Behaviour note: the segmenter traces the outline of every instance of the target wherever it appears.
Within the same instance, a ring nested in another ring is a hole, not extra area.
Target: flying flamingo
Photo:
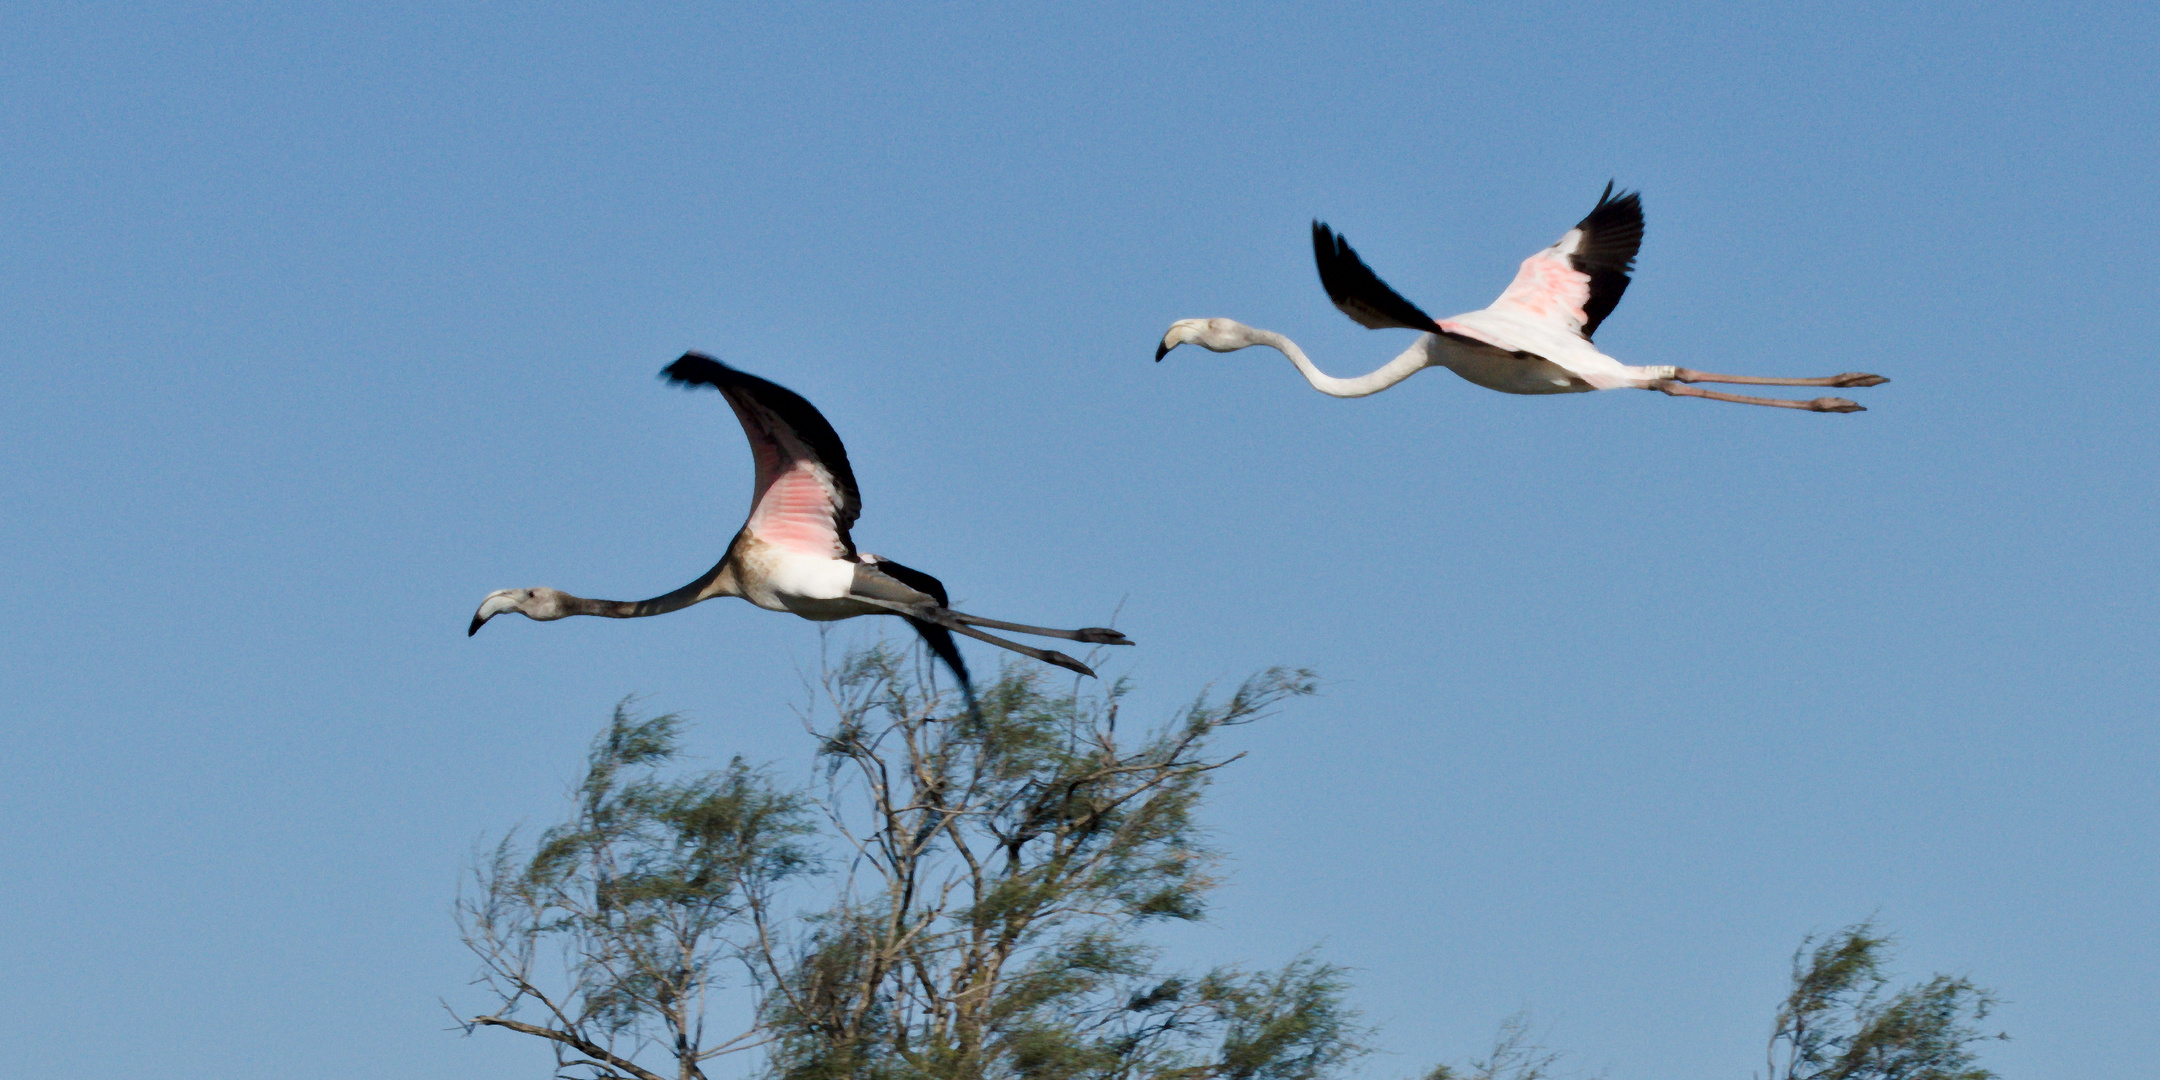
[[[1168,329],[1156,353],[1157,361],[1179,344],[1191,343],[1221,353],[1264,344],[1284,353],[1318,391],[1338,397],[1359,397],[1378,392],[1429,366],[1443,366],[1476,385],[1513,394],[1556,394],[1620,388],[1652,389],[1670,395],[1824,412],[1864,412],[1860,404],[1837,396],[1802,400],[1748,396],[1693,388],[1697,382],[1783,386],[1866,387],[1888,382],[1883,376],[1854,372],[1823,378],[1780,378],[1721,375],[1681,367],[1626,365],[1600,352],[1589,339],[1624,294],[1644,230],[1639,193],[1625,192],[1616,198],[1609,182],[1594,209],[1559,241],[1525,259],[1511,284],[1490,307],[1437,322],[1380,280],[1343,238],[1317,220],[1312,224],[1315,254],[1322,285],[1337,308],[1366,328],[1407,328],[1426,332],[1394,360],[1363,376],[1341,380],[1322,373],[1294,342],[1280,334],[1221,318],[1179,320]]]
[[[542,622],[574,615],[632,618],[671,612],[714,597],[739,597],[765,609],[825,622],[875,613],[903,616],[958,679],[972,702],[968,671],[951,635],[959,633],[1089,676],[1095,674],[1083,663],[1059,652],[1034,648],[983,632],[982,627],[1094,644],[1132,645],[1119,631],[1099,627],[1067,631],[993,620],[951,610],[945,586],[931,575],[856,549],[849,532],[860,511],[860,499],[843,444],[826,419],[801,395],[692,351],[662,370],[663,377],[687,388],[703,385],[718,388],[734,411],[748,439],[757,470],[751,513],[716,565],[695,580],[665,595],[636,602],[588,599],[545,587],[499,590],[487,596],[471,621],[469,636],[495,615],[513,611]]]

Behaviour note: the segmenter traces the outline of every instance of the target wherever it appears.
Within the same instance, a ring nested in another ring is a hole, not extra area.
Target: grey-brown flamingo
[[[512,611],[542,622],[577,615],[630,618],[664,614],[716,597],[739,597],[768,610],[790,613],[819,622],[874,614],[895,614],[907,619],[973,698],[969,675],[951,634],[972,637],[1088,676],[1090,667],[1060,652],[1034,648],[984,632],[981,627],[1101,645],[1132,645],[1119,631],[1103,628],[1060,630],[989,619],[951,610],[945,586],[931,575],[856,549],[849,531],[862,506],[844,446],[826,419],[807,400],[783,387],[732,368],[711,357],[691,351],[661,372],[672,384],[716,387],[733,409],[749,441],[757,470],[751,513],[714,567],[679,589],[644,601],[591,600],[546,587],[499,590],[487,596],[470,622],[469,636],[495,615]]]

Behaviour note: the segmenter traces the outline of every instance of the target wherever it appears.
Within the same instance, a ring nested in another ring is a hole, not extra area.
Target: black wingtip
[[[1582,224],[1589,224],[1595,221],[1606,224],[1618,225],[1625,228],[1631,224],[1639,230],[1641,222],[1641,194],[1639,190],[1617,189],[1616,180],[1609,180],[1593,209]]]
[[[1342,256],[1342,249],[1348,245],[1338,238],[1327,224],[1316,218],[1312,220],[1312,238],[1316,265],[1320,270],[1325,288],[1329,282],[1329,269],[1331,265],[1339,262]],[[1334,291],[1330,289],[1330,298],[1334,300]]]
[[[470,624],[468,630],[468,637],[475,635],[485,620],[476,615]]]
[[[660,376],[673,384],[688,386],[707,385],[718,387],[722,385],[725,376],[731,369],[716,359],[701,353],[688,351],[661,371]]]
[[[1435,320],[1380,280],[1344,238],[1318,219],[1312,221],[1312,234],[1316,267],[1323,289],[1337,308],[1354,321],[1370,329],[1403,328],[1432,333],[1443,333]]]
[[[972,714],[977,708],[971,677],[950,631],[945,627],[909,616],[904,616],[907,622],[913,626],[934,655],[945,664],[957,680]]]
[[[1644,232],[1640,192],[1618,189],[1616,179],[1609,180],[1596,205],[1575,227],[1588,234],[1571,258],[1574,269],[1590,275],[1590,296],[1583,308],[1585,318],[1581,333],[1586,339],[1591,338],[1607,316],[1611,314],[1626,291]]]
[[[1155,354],[1155,361],[1160,363],[1170,350],[1171,346],[1164,344],[1159,344]]]

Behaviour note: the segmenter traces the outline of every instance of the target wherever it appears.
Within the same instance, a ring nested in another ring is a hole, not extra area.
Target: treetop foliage
[[[1938,974],[1925,982],[1893,991],[1886,963],[1893,941],[1869,923],[1859,923],[1820,940],[1810,936],[1793,956],[1792,989],[1777,1015],[1768,1052],[1771,1080],[1992,1080],[1997,1074],[1978,1066],[1974,1043],[2008,1036],[1983,1034],[1977,1025],[1999,1004],[1994,994],[1963,977]]]
[[[593,744],[565,820],[525,841],[514,832],[482,852],[457,914],[493,1008],[464,1025],[506,1028],[546,1040],[565,1080],[703,1080],[716,1058],[759,1050],[728,1071],[785,1080],[1316,1080],[1337,1075],[1370,1051],[1341,970],[1307,953],[1276,969],[1166,970],[1144,934],[1158,921],[1203,919],[1218,860],[1196,816],[1214,773],[1236,759],[1212,748],[1214,737],[1315,689],[1311,672],[1269,668],[1220,696],[1203,693],[1155,727],[1120,732],[1123,680],[1088,691],[1052,685],[1036,666],[1009,666],[969,704],[943,692],[906,653],[879,644],[830,663],[801,719],[816,748],[805,783],[794,787],[738,757],[719,770],[683,771],[679,716],[637,716],[625,701]],[[1770,1080],[1993,1080],[1973,1052],[1996,997],[1964,978],[1943,975],[1894,991],[1885,968],[1890,941],[1866,922],[1801,946],[1769,1046]],[[1424,1080],[1551,1080],[1556,1061],[1520,1013],[1503,1022],[1490,1055],[1465,1067],[1437,1066]]]
[[[721,1055],[761,1047],[773,1078],[1038,1078],[1042,1080],[1311,1080],[1365,1053],[1339,970],[1307,954],[1276,970],[1163,971],[1141,932],[1153,920],[1202,918],[1216,860],[1193,816],[1212,773],[1235,758],[1211,754],[1209,738],[1314,689],[1311,673],[1271,668],[1219,699],[1202,695],[1157,729],[1120,738],[1121,681],[1092,694],[1053,689],[1035,668],[1008,667],[968,710],[941,693],[903,652],[881,646],[851,653],[828,670],[805,722],[817,743],[817,782],[798,792],[738,758],[721,771],[677,775],[681,720],[618,709],[591,751],[570,818],[525,846],[508,836],[482,859],[460,920],[499,1007],[471,1024],[506,1027],[550,1040],[562,1075],[690,1079]],[[726,1038],[705,1030],[718,992],[745,989],[756,1004]]]

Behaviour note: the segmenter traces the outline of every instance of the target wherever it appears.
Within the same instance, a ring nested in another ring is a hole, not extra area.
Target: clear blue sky
[[[1268,963],[1321,941],[1385,1033],[1365,1075],[1394,1078],[1479,1052],[1498,1018],[1527,1004],[1575,1065],[1624,1080],[1747,1076],[1799,937],[1874,915],[1903,936],[1907,970],[1966,972],[2009,998],[1989,1061],[2020,1080],[2130,1076],[2150,1068],[2157,971],[2155,315],[2160,312],[2160,18],[2151,4],[1164,6],[674,6],[9,4],[0,13],[0,552],[10,598],[0,630],[0,1023],[14,1068],[75,1076],[542,1076],[544,1050],[517,1036],[448,1034],[436,999],[474,1006],[447,908],[480,835],[553,815],[588,738],[626,692],[695,718],[694,748],[805,771],[808,747],[787,709],[820,648],[815,627],[724,601],[658,620],[463,626],[488,589],[536,583],[620,598],[665,592],[709,565],[746,507],[748,455],[718,399],[668,390],[654,372],[693,347],[802,391],[845,436],[866,497],[861,544],[939,574],[980,612],[1061,625],[1117,619],[1142,646],[1117,658],[1153,714],[1267,663],[1312,665],[1328,692],[1236,737],[1210,818],[1234,860],[1212,924],[1174,937],[1180,956]],[[1767,374],[1887,373],[1860,416],[1789,413],[1633,393],[1511,399],[1434,370],[1370,400],[1322,398],[1273,353],[1149,355],[1173,318],[1225,315],[1291,334],[1333,372],[1361,372],[1409,343],[1343,320],[1314,281],[1306,222],[1328,219],[1400,290],[1438,315],[1478,307],[1587,209],[1608,177],[1643,190],[1649,225],[1635,283],[1598,342],[1623,360]]]

